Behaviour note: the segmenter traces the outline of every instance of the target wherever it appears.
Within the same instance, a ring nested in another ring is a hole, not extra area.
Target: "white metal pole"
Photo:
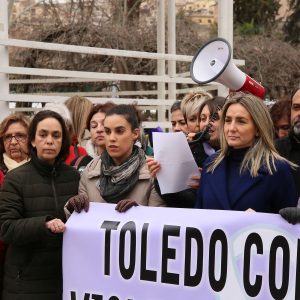
[[[226,39],[230,44],[233,50],[233,0],[219,0],[218,3],[218,36]],[[218,94],[221,96],[227,96],[228,94],[228,89],[221,85],[220,85],[218,89]]]
[[[168,3],[168,54],[176,54],[176,11],[175,0],[169,0]],[[176,83],[169,83],[168,86],[168,99],[171,100],[176,100]],[[168,60],[168,73],[170,77],[175,77],[176,75],[176,61],[172,60]]]
[[[225,38],[230,44],[232,47],[233,45],[233,0],[219,0],[218,3],[218,33],[219,37]]]
[[[10,94],[9,93],[9,80],[8,75],[4,73],[0,73],[0,122],[4,118],[9,114],[8,103],[2,100],[2,96]],[[8,37],[8,4],[7,0],[0,0],[0,39],[7,39]],[[8,67],[9,63],[9,59],[8,50],[5,46],[0,46],[0,68],[3,67]]]
[[[161,53],[165,53],[165,1],[163,0],[158,0],[157,5],[158,9],[157,28],[157,52]],[[158,76],[164,76],[165,74],[165,60],[162,59],[157,61],[157,72]],[[158,82],[158,86],[157,91],[158,89],[158,93],[157,95],[158,99],[164,99],[165,97],[165,83],[162,82]],[[158,110],[158,121],[161,122],[165,121],[165,106],[160,106]]]

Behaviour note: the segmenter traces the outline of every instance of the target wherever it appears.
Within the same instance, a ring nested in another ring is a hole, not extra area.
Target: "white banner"
[[[251,298],[264,300],[269,299],[300,299],[300,226],[290,225],[278,215],[255,213],[189,209],[134,207],[125,213],[115,212],[115,205],[91,203],[89,213],[73,213],[67,223],[67,228],[64,234],[63,259],[64,300],[155,300],[218,299],[222,300],[235,299],[241,300]]]

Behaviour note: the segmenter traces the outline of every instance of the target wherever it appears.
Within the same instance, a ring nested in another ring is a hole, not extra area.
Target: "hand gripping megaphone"
[[[190,69],[190,73],[193,80],[199,84],[205,84],[214,81],[221,83],[231,90],[248,92],[263,99],[265,91],[264,87],[249,76],[236,67],[231,58],[231,47],[227,40],[219,37],[208,42],[200,48],[194,57]]]

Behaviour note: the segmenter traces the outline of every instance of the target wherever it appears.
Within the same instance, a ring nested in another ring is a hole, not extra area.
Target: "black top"
[[[288,137],[281,139],[276,140],[275,142],[276,148],[280,155],[294,163],[300,166],[300,139],[297,139],[294,135],[292,131],[291,131]],[[299,197],[300,195],[300,169],[299,167],[294,170],[292,170],[293,177],[295,182],[298,194]]]

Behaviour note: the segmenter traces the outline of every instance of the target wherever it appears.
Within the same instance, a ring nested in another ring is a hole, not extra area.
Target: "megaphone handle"
[[[252,78],[250,76],[246,75],[246,79],[244,84],[240,90],[238,91],[245,91],[249,92],[254,95],[256,95],[261,98],[264,98],[265,91],[263,86],[262,86]]]

